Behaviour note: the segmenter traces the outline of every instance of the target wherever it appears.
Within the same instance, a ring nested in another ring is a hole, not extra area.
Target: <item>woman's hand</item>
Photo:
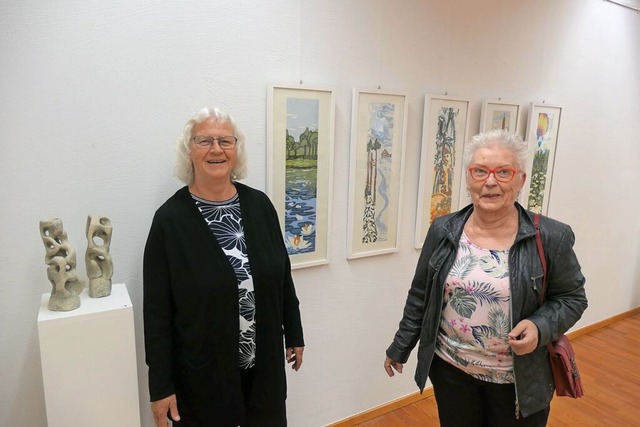
[[[179,421],[180,417],[178,412],[176,395],[173,394],[165,398],[152,402],[151,403],[151,407],[156,427],[168,427],[167,414],[170,413],[172,420]]]
[[[286,350],[286,359],[287,363],[293,363],[292,367],[295,371],[299,370],[302,364],[303,360],[303,355],[304,347],[288,347]]]
[[[386,357],[384,362],[384,366],[385,370],[389,377],[392,377],[396,374],[392,371],[395,369],[398,373],[402,373],[403,368],[403,364],[399,363],[388,357]]]
[[[539,332],[537,326],[531,321],[526,319],[521,321],[520,321],[508,335],[510,345],[513,351],[517,355],[524,355],[532,352],[537,348],[539,337]]]

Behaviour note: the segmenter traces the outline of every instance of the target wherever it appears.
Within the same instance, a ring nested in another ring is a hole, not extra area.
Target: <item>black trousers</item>
[[[241,370],[241,385],[244,399],[245,413],[247,420],[243,426],[251,427],[256,423],[252,420],[253,414],[250,408],[249,403],[255,377],[255,368],[249,368],[251,369]],[[207,427],[220,425],[215,419],[208,420],[207,422],[198,421],[194,419],[188,414],[182,414],[181,421],[177,422],[173,421],[173,427]]]
[[[515,388],[513,384],[496,384],[479,380],[469,375],[434,355],[429,377],[433,385],[441,427],[542,427],[546,426],[550,408],[548,407],[525,418],[520,414],[516,419],[515,406]]]

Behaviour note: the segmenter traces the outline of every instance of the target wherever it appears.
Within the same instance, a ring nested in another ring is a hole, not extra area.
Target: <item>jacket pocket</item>
[[[545,275],[541,274],[540,275],[534,276],[530,278],[530,283],[531,289],[536,298],[536,299],[538,306],[541,305],[541,301],[543,289],[543,280],[544,276]]]

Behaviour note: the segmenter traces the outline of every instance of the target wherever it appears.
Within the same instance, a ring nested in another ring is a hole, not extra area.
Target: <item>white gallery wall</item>
[[[173,175],[173,144],[188,117],[204,105],[219,105],[231,111],[246,134],[251,171],[244,183],[266,189],[266,97],[269,84],[300,84],[334,88],[336,101],[330,257],[330,264],[294,271],[307,339],[303,370],[289,375],[288,415],[292,427],[321,426],[414,392],[415,353],[402,376],[388,379],[382,368],[384,352],[395,332],[418,256],[414,241],[424,94],[446,94],[471,100],[470,133],[477,132],[482,100],[499,98],[524,104],[542,102],[563,106],[548,215],[572,225],[577,237],[576,248],[586,278],[590,306],[576,328],[584,327],[640,306],[640,196],[640,14],[602,0],[361,0],[125,1],[2,0],[0,6],[0,218],[2,225],[0,252],[0,426],[40,427],[47,425],[36,322],[41,295],[50,290],[38,224],[41,219],[60,217],[78,256],[78,273],[84,276],[85,227],[87,214],[104,213],[114,226],[111,248],[115,269],[113,282],[126,283],[134,307],[142,426],[151,427],[143,344],[142,303],[142,252],[154,210],[182,185]],[[409,100],[404,189],[400,215],[399,252],[346,261],[346,240],[352,88],[404,91]],[[95,384],[96,398],[108,400]]]

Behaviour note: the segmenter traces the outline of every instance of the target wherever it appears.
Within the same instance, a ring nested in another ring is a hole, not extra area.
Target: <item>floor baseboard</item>
[[[398,409],[412,404],[426,398],[433,396],[433,387],[426,387],[421,395],[418,391],[381,405],[347,418],[331,424],[324,427],[351,427],[356,425],[373,419]]]

